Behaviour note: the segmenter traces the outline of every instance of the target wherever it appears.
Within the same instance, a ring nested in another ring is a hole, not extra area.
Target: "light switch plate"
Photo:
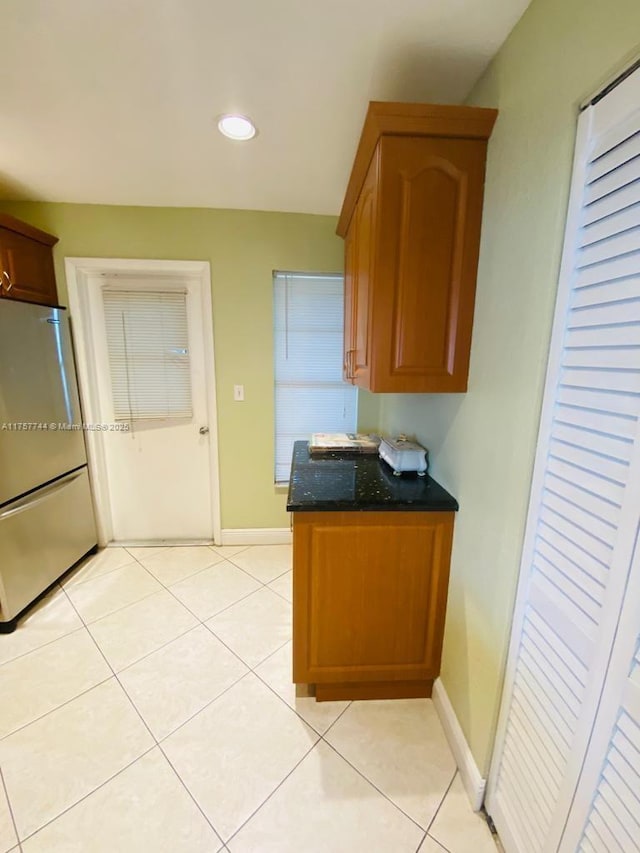
[[[244,385],[234,385],[234,401],[244,401]]]

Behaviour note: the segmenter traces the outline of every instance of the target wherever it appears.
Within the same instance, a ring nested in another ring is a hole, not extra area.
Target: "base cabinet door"
[[[453,512],[323,512],[294,514],[294,682],[315,684],[317,698],[372,698],[399,695],[430,695],[432,683],[439,673],[454,516]],[[332,689],[329,696],[322,686]]]

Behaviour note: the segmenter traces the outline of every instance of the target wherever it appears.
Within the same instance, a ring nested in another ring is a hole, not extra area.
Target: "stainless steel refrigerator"
[[[67,311],[62,308],[54,308],[2,298],[0,302],[0,634],[16,628],[16,617],[61,575],[97,544],[97,536],[88,476],[86,455]]]

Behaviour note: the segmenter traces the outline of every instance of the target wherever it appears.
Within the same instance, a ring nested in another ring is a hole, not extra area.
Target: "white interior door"
[[[640,74],[638,70],[601,100],[587,108],[580,117],[565,243],[520,578],[498,735],[486,802],[508,853],[546,853],[577,850],[578,835],[562,842],[575,802],[576,791],[590,744],[624,604],[628,595],[630,572],[640,509],[640,212]],[[631,847],[597,846],[587,837],[582,850],[640,850],[637,834]]]
[[[87,380],[93,384],[89,395],[93,419],[108,426],[107,430],[92,434],[93,444],[99,446],[98,483],[108,517],[108,539],[117,542],[180,542],[215,540],[217,454],[215,448],[215,423],[210,422],[215,409],[212,364],[207,365],[207,334],[212,338],[210,310],[203,310],[202,279],[192,276],[109,273],[87,273],[84,283],[83,351],[92,363]],[[157,309],[170,303],[170,311]]]

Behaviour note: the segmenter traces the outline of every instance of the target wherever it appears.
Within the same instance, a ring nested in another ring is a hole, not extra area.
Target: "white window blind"
[[[186,292],[163,292],[114,290],[104,289],[103,298],[109,363],[115,420],[190,418],[192,414],[191,381],[186,303]]]
[[[312,432],[352,432],[356,429],[357,407],[357,389],[342,380],[344,306],[343,277],[294,273],[274,273],[274,351],[275,373],[275,476],[277,483],[289,480],[293,442],[299,439],[309,439]]]

